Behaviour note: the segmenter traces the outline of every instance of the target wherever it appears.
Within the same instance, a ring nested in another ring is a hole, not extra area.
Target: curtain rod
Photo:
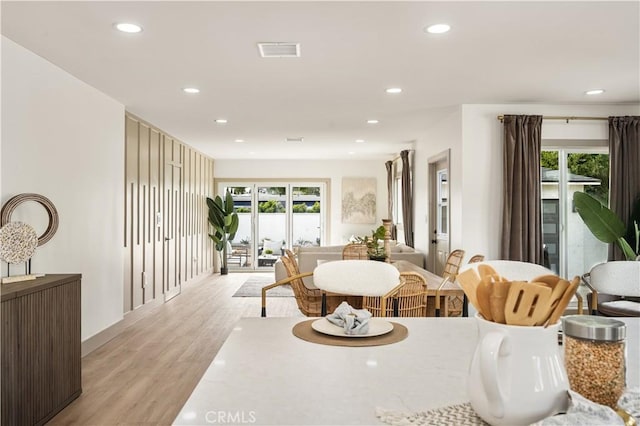
[[[394,162],[399,159],[401,158],[400,154],[399,154],[394,157],[393,158],[391,161]],[[406,150],[410,152],[410,153],[414,153],[415,151],[415,149],[408,149]]]
[[[543,116],[543,120],[565,120],[568,124],[570,120],[608,120],[608,117],[587,117],[567,116]],[[498,115],[497,118],[502,123],[504,119],[504,115]]]

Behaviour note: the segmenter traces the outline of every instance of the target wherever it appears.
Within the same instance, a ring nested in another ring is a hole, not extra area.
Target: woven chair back
[[[300,274],[299,266],[295,255],[291,250],[287,249],[285,249],[285,256],[291,261],[294,266],[296,272],[296,276],[298,274]]]
[[[457,275],[464,256],[465,252],[466,251],[458,249],[451,252],[448,257],[446,262],[442,276],[444,278],[448,277],[452,281],[454,281]]]
[[[386,305],[384,315],[381,311],[381,305],[382,297],[373,297],[367,296],[363,297],[363,307],[371,312],[373,316],[378,317],[382,316],[386,317],[390,317],[394,316],[394,304],[398,304],[398,317],[422,317],[426,316],[427,310],[427,285],[424,277],[416,272],[402,272],[400,275],[402,285],[398,289],[396,293],[388,298],[385,303]]]
[[[398,292],[396,297],[398,301],[398,317],[419,317],[426,316],[427,298],[427,286],[425,278],[417,272],[405,272],[401,274],[401,279],[404,283]]]
[[[296,279],[291,282],[291,284],[298,307],[305,316],[320,316],[321,312],[321,292],[317,289],[308,289],[303,283],[302,279]],[[293,262],[287,255],[280,257],[289,278],[290,277],[297,275],[297,266],[294,259]]]
[[[355,243],[349,243],[344,246],[342,253],[342,260],[368,260],[367,247],[365,244]]]
[[[485,256],[480,254],[476,254],[469,259],[468,263],[474,263],[483,262],[485,258]]]

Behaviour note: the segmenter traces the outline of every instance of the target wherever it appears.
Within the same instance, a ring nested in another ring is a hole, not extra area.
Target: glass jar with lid
[[[624,391],[626,370],[625,357],[625,347],[626,327],[623,322],[610,318],[585,315],[573,315],[563,318],[563,324],[565,355],[565,365],[571,389],[592,401],[615,409],[618,400]]]

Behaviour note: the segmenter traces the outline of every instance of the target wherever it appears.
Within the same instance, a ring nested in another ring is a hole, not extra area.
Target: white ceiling
[[[369,158],[393,155],[420,137],[431,109],[471,103],[636,103],[640,101],[640,2],[165,2],[1,2],[2,34],[126,105],[126,109],[181,140],[215,158]],[[260,59],[257,42],[300,42],[301,58]],[[135,35],[121,33],[113,29],[114,22],[138,22],[145,30]],[[446,22],[453,28],[445,35],[430,35],[422,30],[426,25]],[[599,96],[585,96],[584,90],[603,87],[607,92]],[[196,86],[202,91],[196,95],[184,94],[181,87]],[[394,86],[404,89],[400,95],[387,95],[383,89]],[[304,143],[284,143],[286,137],[304,137]],[[226,125],[214,124],[215,117],[229,119]],[[381,120],[377,125],[365,124],[370,117]]]

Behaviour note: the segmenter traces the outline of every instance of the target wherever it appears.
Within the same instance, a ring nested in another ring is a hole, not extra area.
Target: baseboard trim
[[[115,323],[82,342],[81,347],[81,358],[91,353],[117,336],[125,329],[146,316],[152,311],[165,303],[163,297],[159,297],[145,304],[132,311],[125,313],[123,319]],[[202,280],[211,278],[212,269],[204,272],[199,276],[183,284],[187,286],[196,283]]]

